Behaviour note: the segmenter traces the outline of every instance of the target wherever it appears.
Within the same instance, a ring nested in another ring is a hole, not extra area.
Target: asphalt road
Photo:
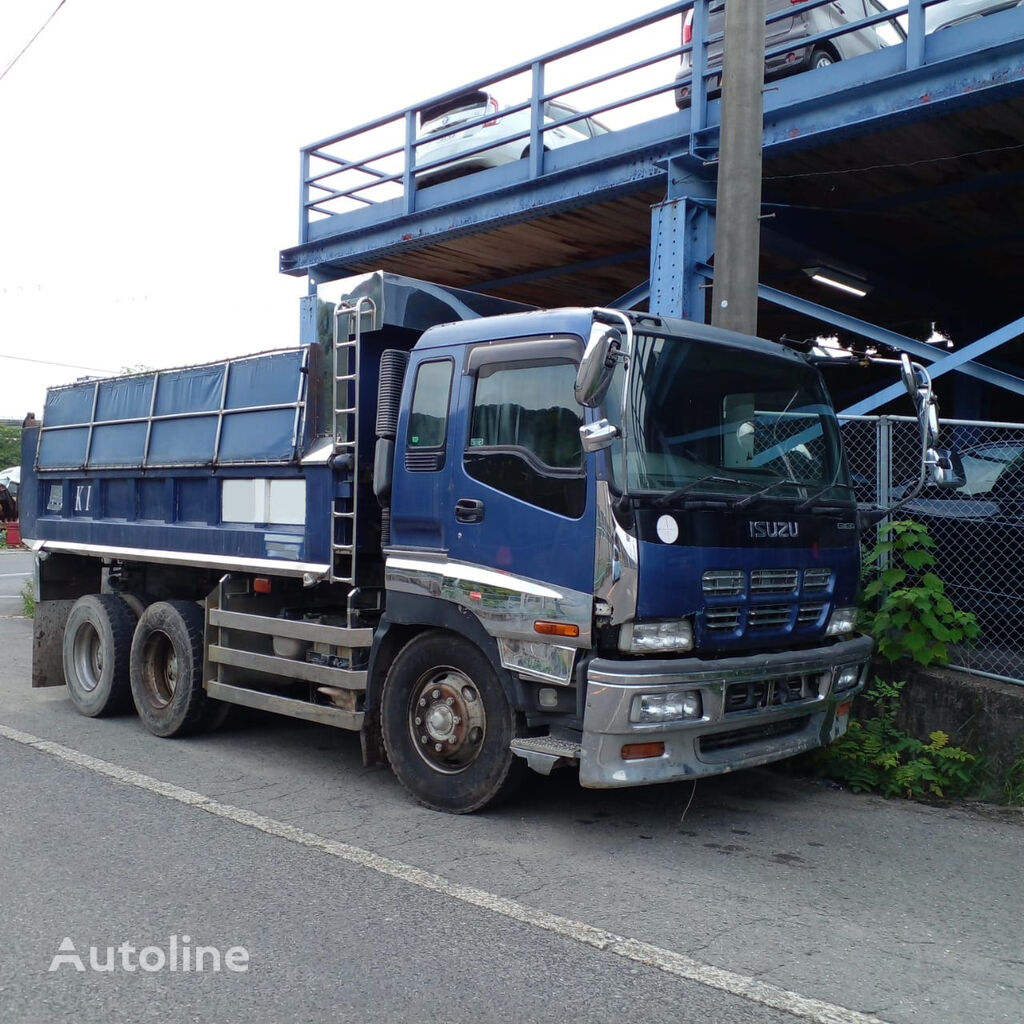
[[[867,1016],[890,1022],[1015,1022],[1024,1019],[1024,899],[1019,882],[1024,861],[1024,814],[980,808],[936,807],[864,797],[762,771],[686,784],[611,792],[581,791],[570,774],[535,780],[514,804],[471,818],[440,815],[414,805],[385,768],[362,769],[357,736],[323,727],[242,711],[217,734],[183,740],[156,740],[132,716],[94,721],[75,714],[63,688],[29,689],[31,629],[18,596],[31,563],[24,553],[0,551],[0,1022],[270,1021],[595,1021],[863,1024]],[[178,948],[208,946],[203,972],[170,969],[172,935]],[[226,969],[231,947],[244,951],[246,970]]]

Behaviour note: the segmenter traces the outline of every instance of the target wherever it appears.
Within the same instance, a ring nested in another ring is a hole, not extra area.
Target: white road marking
[[[32,575],[28,572],[24,572],[22,573],[0,573],[0,578],[25,577]]]
[[[116,781],[198,809],[221,818],[306,847],[418,887],[616,956],[819,1024],[886,1024],[880,1018],[802,995],[692,959],[686,955],[550,913],[480,889],[458,884],[423,869],[239,808],[50,741],[0,724],[0,736]]]

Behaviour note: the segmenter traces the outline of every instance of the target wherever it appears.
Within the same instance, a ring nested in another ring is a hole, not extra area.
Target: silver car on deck
[[[814,9],[794,11],[790,16],[766,23],[766,52],[787,45],[786,50],[766,59],[765,80],[825,66],[900,42],[905,36],[895,19],[860,28],[811,44],[804,42],[809,38],[857,22],[886,10],[882,0],[842,0],[842,2],[828,2]],[[680,84],[675,91],[676,104],[681,108],[688,107],[690,102],[692,67],[692,53],[683,53],[676,77]],[[707,37],[719,35],[725,30],[725,0],[713,0],[709,3]],[[706,52],[707,68],[712,71],[722,65],[723,41],[719,39],[709,45]],[[766,0],[766,17],[790,11],[795,0]],[[686,45],[693,43],[693,11],[684,16],[682,42]],[[709,90],[713,95],[720,87],[720,75],[709,80]]]
[[[508,112],[494,95],[482,90],[475,90],[445,100],[421,111],[416,160],[417,167],[444,158],[446,162],[416,173],[416,187],[424,187],[491,167],[513,162],[529,154],[530,108]],[[543,131],[543,149],[552,150],[608,132],[607,128],[592,117],[579,117]],[[557,101],[546,101],[543,108],[544,125],[551,125],[579,114],[572,107]],[[460,123],[469,125],[463,130],[457,130]],[[478,152],[466,152],[486,147]]]

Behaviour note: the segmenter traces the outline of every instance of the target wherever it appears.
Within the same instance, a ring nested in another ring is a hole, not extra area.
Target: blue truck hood
[[[712,651],[771,646],[775,643],[819,640],[824,634],[832,609],[855,603],[859,571],[859,537],[854,509],[811,515],[775,504],[741,511],[640,508],[636,513],[639,570],[637,620],[692,618],[697,649]]]

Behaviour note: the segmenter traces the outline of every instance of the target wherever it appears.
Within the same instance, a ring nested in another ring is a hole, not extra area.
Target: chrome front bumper
[[[869,637],[858,637],[832,645],[803,651],[754,654],[711,661],[696,658],[635,661],[596,659],[589,664],[580,767],[580,785],[590,788],[621,787],[671,781],[721,773],[772,762],[825,744],[845,731],[850,701],[863,688],[874,641]],[[629,719],[637,695],[696,689],[702,697],[702,718],[664,723],[636,723]],[[657,756],[623,759],[625,745],[663,742],[665,750]],[[807,693],[800,699],[779,700],[783,682],[803,677]],[[834,688],[841,669],[858,666],[857,683],[836,693]],[[759,696],[753,705],[730,710],[745,685]]]

